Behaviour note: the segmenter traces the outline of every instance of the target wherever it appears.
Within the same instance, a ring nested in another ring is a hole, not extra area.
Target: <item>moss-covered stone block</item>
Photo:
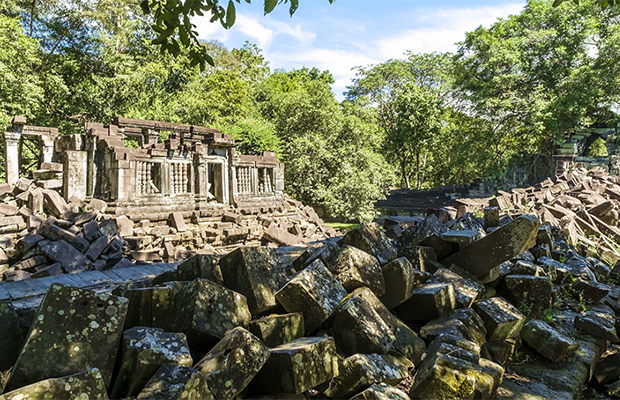
[[[203,374],[211,391],[216,399],[233,399],[244,390],[267,361],[270,355],[269,349],[258,338],[242,327],[238,327],[233,329],[194,366]]]
[[[379,261],[372,255],[364,251],[352,246],[345,245],[335,254],[331,263],[327,265],[329,269],[348,292],[350,292],[359,287],[365,286],[369,288],[380,298],[385,292],[386,287]]]
[[[342,244],[354,246],[376,257],[381,265],[385,265],[397,258],[397,249],[376,222],[372,222],[364,224],[357,228],[346,233],[342,239]]]
[[[445,317],[456,308],[456,300],[454,288],[451,283],[430,283],[421,286],[413,290],[410,299],[400,305],[398,309],[400,317],[405,320],[418,321],[426,321],[441,317]]]
[[[381,296],[381,300],[388,309],[392,309],[410,298],[413,288],[417,284],[415,270],[413,266],[406,257],[401,257],[389,263],[382,268],[382,272],[385,283],[388,290]]]
[[[177,279],[181,281],[189,281],[200,278],[209,280],[217,284],[224,285],[224,281],[219,263],[221,256],[217,255],[198,254],[186,260],[177,266]]]
[[[0,373],[9,370],[15,363],[18,357],[24,341],[22,333],[20,329],[18,318],[12,303],[0,303],[0,335],[3,343],[0,347]]]
[[[332,379],[328,388],[325,393],[328,397],[340,399],[343,398],[349,398],[375,383],[379,383],[383,382],[390,385],[396,385],[408,376],[408,372],[412,365],[405,359],[389,354],[385,355],[373,354],[355,354],[345,359],[339,369],[339,375]]]
[[[488,341],[500,341],[509,338],[513,338],[517,337],[526,321],[525,316],[520,313],[518,309],[501,297],[491,297],[493,298],[484,299],[474,303],[473,308],[482,319],[486,328]]]
[[[274,348],[270,350],[270,356],[266,363],[256,376],[251,385],[252,390],[258,393],[273,394],[300,394],[330,380],[338,374],[338,359],[334,339],[330,337],[303,337]]]
[[[224,337],[228,331],[238,326],[247,327],[251,319],[251,315],[248,307],[246,298],[241,294],[209,281],[201,279],[197,279],[185,285],[179,294],[179,300],[176,309],[177,318],[175,322],[175,330],[185,333],[192,349],[207,351],[220,339]]]
[[[276,269],[278,262],[278,256],[274,249],[266,247],[240,247],[220,259],[219,263],[224,281],[225,286],[246,296],[250,310],[254,314],[266,311],[276,306],[275,294],[277,290]]]
[[[388,351],[395,339],[391,329],[374,309],[367,300],[360,296],[352,296],[343,301],[334,314],[332,325],[329,331],[335,339],[340,349],[348,356],[358,353],[368,354],[373,353],[384,354]]]
[[[311,333],[332,314],[342,300],[348,294],[344,288],[335,278],[320,260],[315,260],[306,268],[293,277],[275,296],[277,300],[284,308],[288,313],[297,312],[301,312],[304,317],[304,322],[306,334]]]
[[[28,399],[47,400],[70,399],[94,399],[107,400],[106,384],[100,372],[97,367],[71,375],[62,377],[46,379],[14,390],[0,395],[0,400],[23,400]]]
[[[196,369],[185,366],[181,366],[170,364],[164,364],[156,372],[136,398],[136,400],[214,400],[213,394],[210,391],[203,375]]]
[[[134,327],[123,332],[121,355],[121,366],[111,392],[112,398],[123,398],[139,394],[149,380],[163,364],[172,364],[191,367],[193,363],[185,335],[181,333],[168,333],[159,328],[139,327]]]
[[[7,390],[11,390],[52,377],[66,376],[94,368],[99,368],[106,386],[110,384],[115,360],[120,341],[128,303],[126,298],[96,293],[96,292],[58,284],[52,284],[43,299],[36,313],[25,343],[7,384]]]
[[[301,337],[304,336],[305,329],[303,315],[302,313],[291,313],[280,315],[272,315],[256,320],[251,321],[248,328],[250,332],[259,338],[269,347],[276,347]]]

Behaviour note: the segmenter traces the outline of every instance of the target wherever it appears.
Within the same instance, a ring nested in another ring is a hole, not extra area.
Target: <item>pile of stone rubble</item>
[[[540,398],[620,397],[620,359],[616,321],[620,306],[620,265],[582,254],[578,217],[595,215],[594,204],[581,195],[608,197],[614,179],[593,171],[545,182],[537,187],[476,201],[460,198],[453,207],[430,211],[427,217],[392,217],[385,219],[385,231],[375,223],[363,225],[341,237],[286,253],[270,247],[242,246],[224,255],[199,254],[178,265],[169,265],[147,279],[119,284],[85,287],[52,282],[53,276],[0,284],[0,338],[0,369],[3,373],[4,392],[0,399],[49,398],[225,399],[244,398],[349,398],[361,399]],[[32,282],[47,283],[44,297],[20,298],[19,292]],[[86,283],[92,271],[61,276]],[[541,192],[554,194],[556,198],[532,203]],[[609,248],[614,251],[614,240],[597,225]],[[564,206],[572,203],[561,196],[578,198],[584,208]],[[613,222],[605,212],[598,218],[611,228]],[[601,190],[601,180],[611,183]]]
[[[289,199],[286,205],[275,206],[254,214],[244,214],[235,208],[222,206],[194,212],[174,212],[161,216],[145,215],[125,216],[106,213],[108,206],[105,201],[94,199],[86,203],[74,197],[67,202],[58,192],[40,186],[48,180],[20,178],[16,185],[0,184],[0,257],[0,280],[10,281],[83,271],[127,268],[136,262],[173,262],[188,258],[193,254],[227,252],[232,248],[246,244],[294,245],[323,239],[337,234],[321,220],[311,207]],[[35,171],[38,177],[48,177],[44,172],[54,173],[55,163],[45,163],[48,169]]]

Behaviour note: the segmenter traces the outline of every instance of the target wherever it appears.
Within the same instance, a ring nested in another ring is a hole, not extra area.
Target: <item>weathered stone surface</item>
[[[44,201],[45,207],[51,214],[58,218],[62,218],[64,214],[70,211],[69,207],[63,197],[57,192],[53,190],[43,190]]]
[[[542,315],[543,311],[552,307],[553,299],[553,284],[549,277],[524,275],[510,275],[505,277],[505,281],[507,296],[521,309],[526,309],[530,311],[529,317],[536,318]]]
[[[97,259],[102,253],[107,246],[109,242],[108,237],[104,235],[99,238],[92,243],[88,248],[84,254],[88,258],[93,261]]]
[[[199,254],[186,260],[177,266],[177,276],[178,280],[192,280],[198,278],[206,279],[223,286],[224,285],[224,281],[219,263],[219,256],[202,254]]]
[[[341,303],[334,315],[330,332],[335,339],[338,345],[344,352],[348,356],[358,353],[368,354],[373,353],[384,354],[388,351],[395,339],[390,328],[373,308],[367,300],[360,296],[350,296]]]
[[[98,294],[94,292],[52,283],[36,313],[25,343],[7,384],[7,390],[12,390],[47,378],[67,375],[80,372],[93,367],[99,368],[106,386],[110,383],[115,358],[122,332],[122,328],[127,310],[127,299],[109,295]],[[41,357],[45,357],[46,362],[41,362]]]
[[[279,227],[273,222],[263,233],[263,239],[282,246],[293,246],[299,244],[301,241],[301,237],[294,235],[283,229]]]
[[[55,378],[46,379],[14,390],[4,394],[0,395],[0,400],[11,400],[34,399],[47,400],[70,399],[99,399],[104,400],[108,399],[106,388],[106,384],[100,372],[97,368],[93,368],[72,375]]]
[[[269,349],[257,338],[242,327],[237,327],[228,332],[225,337],[202,358],[195,366],[204,376],[211,391],[216,399],[234,399],[250,382],[267,361],[270,355]]]
[[[122,237],[131,236],[133,235],[134,223],[130,219],[123,215],[122,215],[115,218],[118,228],[118,232]]]
[[[412,329],[403,322],[397,319],[396,320],[396,328],[393,333],[395,337],[395,340],[392,344],[391,350],[401,353],[406,357],[416,366],[418,366],[426,352],[426,344]]]
[[[124,398],[138,395],[158,369],[165,364],[171,364],[190,367],[194,365],[184,333],[168,333],[159,328],[139,327],[134,327],[123,332],[123,336],[120,357],[120,368],[111,391],[111,398]]]
[[[607,356],[599,361],[596,365],[593,376],[599,384],[604,385],[608,385],[620,380],[620,353],[615,353]]]
[[[185,232],[187,229],[185,222],[181,213],[177,212],[174,212],[169,215],[168,222],[171,227],[176,229],[178,233],[179,232]]]
[[[303,314],[298,312],[280,315],[270,315],[250,322],[248,327],[249,331],[260,339],[269,347],[276,347],[284,344],[296,339],[304,336],[305,330]]]
[[[579,348],[579,344],[542,321],[533,319],[526,323],[521,331],[521,336],[525,342],[543,356],[553,362],[560,362],[573,354]]]
[[[105,212],[106,208],[107,208],[107,204],[104,200],[96,199],[91,199],[89,203],[88,204],[88,208],[91,210],[99,212]]]
[[[596,282],[588,281],[582,279],[578,279],[573,283],[572,287],[576,292],[580,293],[582,298],[586,301],[588,301],[593,304],[596,303],[606,296],[610,291],[609,285],[604,284]]]
[[[456,306],[460,308],[470,307],[477,299],[481,297],[485,290],[484,286],[476,279],[472,277],[463,276],[451,270],[440,267],[426,283],[450,283],[454,287]]]
[[[407,258],[401,257],[389,263],[382,268],[383,277],[385,282],[386,288],[390,288],[381,296],[381,300],[389,310],[394,308],[405,301],[410,298],[413,289],[416,283],[416,277],[414,268]]]
[[[331,398],[348,398],[375,383],[383,382],[394,386],[407,377],[409,365],[401,359],[392,355],[366,354],[355,354],[345,360],[339,368],[339,374],[330,383],[329,387],[324,393]]]
[[[51,259],[61,263],[62,267],[66,272],[71,273],[80,272],[88,270],[90,266],[90,263],[86,257],[72,246],[63,240],[59,240],[46,243],[39,246],[42,252]]]
[[[203,279],[197,279],[184,286],[179,295],[180,301],[175,308],[177,317],[175,324],[176,330],[186,334],[189,344],[193,348],[208,350],[218,339],[222,339],[228,331],[238,326],[247,327],[251,317],[245,296],[224,287]]]
[[[483,209],[484,215],[484,228],[487,229],[491,227],[498,227],[500,220],[500,211],[499,207],[490,206]]]
[[[617,343],[620,341],[617,335],[615,327],[615,319],[613,314],[608,314],[595,311],[587,311],[585,315],[577,315],[574,320],[574,327],[595,337],[607,340],[613,343]]]
[[[208,387],[205,379],[199,371],[193,368],[169,364],[164,364],[156,372],[136,398],[138,400],[213,400],[214,398]]]
[[[0,303],[0,337],[3,343],[0,347],[0,373],[9,370],[15,363],[20,353],[24,340],[19,324],[18,317],[12,304],[10,303]]]
[[[423,285],[413,290],[411,298],[398,307],[399,314],[404,320],[427,321],[439,317],[445,317],[456,308],[456,302],[454,288],[451,283],[432,283]]]
[[[536,237],[540,224],[537,218],[533,216],[523,215],[458,252],[441,261],[443,264],[448,266],[454,263],[476,276],[482,275],[503,262],[512,258],[535,245]]]
[[[525,317],[516,308],[501,297],[492,297],[474,303],[473,308],[483,321],[487,332],[487,341],[494,341],[503,340],[509,338],[513,338],[517,336],[525,323]]]
[[[268,310],[276,306],[275,293],[277,290],[277,283],[275,279],[275,272],[278,262],[278,257],[274,249],[263,247],[241,247],[231,252],[220,259],[219,263],[225,284],[229,288],[246,296],[248,301],[248,305],[252,313],[260,313]]]
[[[378,260],[372,255],[352,246],[345,245],[340,250],[333,258],[333,261],[327,266],[342,285],[350,292],[359,287],[366,286],[370,288],[379,297],[385,293],[385,283]]]
[[[415,246],[426,239],[432,236],[439,238],[443,232],[448,230],[443,222],[442,223],[434,213],[426,217],[422,222],[409,228],[404,231],[401,237],[401,240],[404,246],[408,247]]]
[[[85,251],[89,245],[88,241],[78,236],[67,230],[61,228],[48,222],[46,222],[41,224],[38,231],[40,235],[49,239],[54,240],[63,240],[71,245],[81,252]]]
[[[385,265],[397,258],[397,250],[381,229],[377,223],[373,222],[364,224],[357,228],[346,233],[342,239],[342,244],[356,247],[376,257],[381,265]]]
[[[325,382],[338,375],[338,360],[334,339],[330,337],[303,337],[271,349],[269,358],[252,382],[251,387],[254,392],[271,394],[300,394]]]
[[[307,334],[311,333],[315,329],[329,317],[347,294],[346,290],[333,276],[320,260],[315,260],[314,262],[290,280],[275,296],[277,300],[284,308],[288,312],[301,312],[304,317],[305,330]]]
[[[405,392],[392,386],[381,383],[375,383],[357,395],[351,398],[351,400],[409,400],[409,396]]]
[[[447,317],[433,320],[420,329],[420,336],[428,341],[433,340],[440,335],[445,334],[456,336],[460,336],[467,340],[475,342],[481,347],[486,341],[486,329],[483,321],[477,313],[472,308],[463,308],[454,312]]]

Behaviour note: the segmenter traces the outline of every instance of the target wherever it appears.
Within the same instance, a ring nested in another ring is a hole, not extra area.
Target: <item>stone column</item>
[[[40,158],[40,162],[55,162],[55,151],[54,147],[56,138],[53,136],[42,135],[40,138],[41,152]]]
[[[208,164],[206,159],[203,155],[198,153],[194,153],[194,161],[196,178],[195,197],[197,201],[204,201],[208,200],[208,192],[209,188],[208,177]]]
[[[65,198],[69,199],[72,195],[82,200],[86,197],[87,191],[87,167],[88,153],[85,151],[75,151],[65,150],[63,157],[63,165],[64,169],[63,180],[63,193]]]
[[[154,144],[158,142],[159,138],[159,131],[154,130],[146,128],[142,128],[142,132],[146,144]]]
[[[20,160],[19,145],[21,134],[16,132],[4,132],[5,158],[5,168],[6,182],[10,184],[15,184],[19,178]]]

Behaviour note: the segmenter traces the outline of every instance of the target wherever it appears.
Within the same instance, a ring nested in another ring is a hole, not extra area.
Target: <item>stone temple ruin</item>
[[[196,126],[116,117],[110,125],[86,123],[84,134],[59,136],[57,129],[26,125],[26,118],[15,117],[9,131],[4,134],[6,183],[15,184],[20,176],[20,170],[27,161],[22,158],[24,139],[37,138],[39,150],[38,168],[53,167],[55,172],[62,172],[62,181],[50,182],[46,189],[61,189],[65,198],[98,198],[111,202],[117,214],[127,214],[138,209],[142,212],[152,212],[209,209],[215,204],[230,205],[245,209],[267,207],[281,204],[283,200],[284,178],[284,166],[276,157],[274,152],[264,152],[262,156],[236,154],[234,139],[218,130]],[[137,148],[128,148],[124,141],[127,137],[137,143]],[[168,132],[169,136],[162,143],[159,139],[162,132]],[[50,165],[57,162],[63,167]]]

